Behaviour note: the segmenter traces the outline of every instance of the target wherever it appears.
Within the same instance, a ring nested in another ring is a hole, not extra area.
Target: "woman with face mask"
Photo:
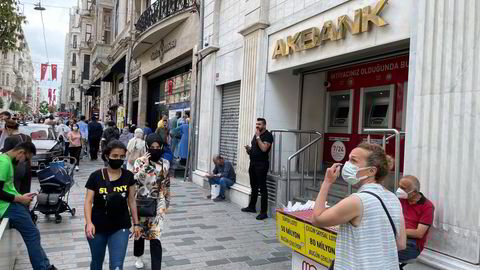
[[[140,232],[139,228],[135,195],[136,189],[134,175],[130,172],[122,168],[126,153],[126,148],[124,144],[117,140],[112,140],[105,148],[102,154],[109,165],[107,167],[96,171],[91,174],[85,186],[87,190],[84,205],[85,227],[85,231],[91,252],[91,259],[90,270],[102,270],[107,245],[109,250],[110,265],[109,269],[123,269],[123,265],[127,249],[131,225],[130,212],[134,225],[134,234],[138,236]]]
[[[402,209],[396,195],[384,188],[382,183],[393,166],[393,161],[379,145],[362,143],[350,152],[349,159],[344,165],[337,163],[327,169],[326,174],[316,201],[312,218],[314,225],[321,227],[335,226],[339,225],[339,229],[336,242],[334,269],[343,269],[347,270],[366,269],[370,270],[399,269],[397,250],[403,250],[406,245],[406,236]],[[358,192],[351,195],[328,209],[325,205],[328,194],[332,185],[337,179],[341,172],[344,181],[353,186],[359,188]]]
[[[130,131],[128,127],[126,127],[122,129],[122,133],[120,135],[119,140],[126,146],[127,146],[129,141],[134,137],[134,134],[132,133],[130,133]]]
[[[75,167],[76,171],[79,171],[79,163],[82,146],[82,142],[81,135],[79,130],[79,126],[77,124],[73,124],[72,127],[71,131],[67,134],[67,137],[69,145],[69,152],[70,156],[75,158],[76,160]],[[71,160],[72,165],[73,164],[73,160]]]
[[[160,239],[164,229],[165,215],[170,203],[170,180],[168,172],[172,154],[167,145],[159,134],[153,133],[147,136],[146,141],[148,151],[143,157],[139,158],[135,161],[134,168],[135,178],[138,184],[137,193],[137,200],[144,200],[148,199],[153,200],[156,205],[156,209],[155,214],[148,215],[144,215],[140,209],[139,212],[141,235],[135,238],[134,245],[134,255],[136,258],[135,266],[139,269],[144,267],[144,265],[142,257],[144,253],[144,244],[145,240],[150,240],[151,266],[151,270],[157,270],[161,269],[162,253],[162,247]]]
[[[146,145],[144,139],[144,133],[142,129],[138,128],[136,128],[134,134],[135,134],[133,138],[129,140],[127,147],[127,170],[134,172],[133,171],[134,162],[139,158],[145,155],[146,151]]]

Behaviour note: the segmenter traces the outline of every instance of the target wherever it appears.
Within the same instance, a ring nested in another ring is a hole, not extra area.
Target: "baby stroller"
[[[34,211],[38,211],[46,215],[55,214],[55,223],[57,224],[61,223],[62,219],[61,213],[68,211],[74,217],[77,209],[71,208],[68,204],[70,190],[74,183],[73,175],[75,167],[76,159],[72,157],[60,156],[54,159],[49,165],[49,166],[37,172],[37,174],[40,184],[40,189],[35,206],[32,210],[32,217],[35,224],[38,218]],[[72,165],[70,161],[74,161]]]

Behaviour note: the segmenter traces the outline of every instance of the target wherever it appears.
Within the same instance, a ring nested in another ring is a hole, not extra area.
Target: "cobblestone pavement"
[[[271,218],[264,221],[257,221],[253,214],[241,213],[239,206],[226,202],[216,203],[205,199],[205,191],[196,185],[176,179],[171,181],[172,203],[167,215],[167,227],[162,237],[163,255],[163,269],[273,269],[277,270],[290,269],[291,250],[278,242],[275,238],[275,221]],[[48,219],[43,215],[39,213],[38,227],[41,233],[43,246],[51,262],[60,269],[88,269],[90,261],[90,251],[84,233],[83,202],[85,190],[84,185],[90,173],[102,166],[102,161],[94,162],[86,161],[80,163],[80,171],[75,174],[76,185],[72,189],[70,200],[70,205],[76,208],[77,215],[73,218],[67,213],[62,214],[63,220],[61,224],[55,224],[53,218]],[[25,247],[22,242],[21,255],[17,258],[15,270],[32,269],[27,254]],[[133,240],[128,246],[128,254],[125,260],[125,269],[134,269]],[[145,260],[146,264],[145,269],[150,269],[149,245],[146,244]],[[32,185],[32,190],[38,190],[38,182],[34,181]],[[103,269],[109,269],[106,263]],[[105,260],[108,264],[108,256]]]

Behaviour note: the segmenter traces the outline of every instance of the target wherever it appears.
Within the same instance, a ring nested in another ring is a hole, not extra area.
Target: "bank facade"
[[[272,152],[268,183],[271,208],[290,199],[313,199],[318,191],[324,169],[334,162],[346,162],[350,151],[362,141],[384,144],[387,153],[395,157],[397,164],[385,186],[392,190],[396,187],[396,179],[403,174],[414,174],[420,179],[422,192],[436,205],[435,218],[429,235],[428,248],[421,255],[422,262],[444,269],[478,269],[480,261],[480,214],[475,207],[480,201],[476,193],[480,188],[478,181],[471,180],[480,169],[475,161],[478,145],[475,133],[480,128],[475,119],[478,114],[480,68],[479,45],[480,5],[475,1],[401,1],[397,0],[277,1],[222,1],[208,0],[204,2],[203,43],[198,49],[200,74],[194,131],[197,147],[194,163],[193,182],[205,186],[204,175],[213,169],[212,157],[219,152],[236,165],[237,181],[230,191],[230,201],[243,206],[248,204],[250,190],[248,174],[249,161],[243,147],[251,142],[257,117],[266,117],[268,129],[274,130],[275,142]],[[334,203],[356,190],[339,182],[329,197],[329,202]]]

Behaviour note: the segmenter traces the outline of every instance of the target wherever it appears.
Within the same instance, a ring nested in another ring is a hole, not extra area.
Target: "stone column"
[[[240,95],[240,114],[238,134],[237,159],[237,183],[248,187],[250,186],[248,174],[249,158],[245,151],[244,146],[250,144],[254,131],[256,118],[263,115],[263,111],[257,111],[257,91],[264,91],[260,86],[260,80],[265,76],[264,71],[259,68],[263,65],[260,57],[264,55],[263,51],[266,40],[264,29],[269,25],[262,22],[257,22],[248,27],[240,32],[244,37],[243,73],[242,77]]]
[[[421,259],[442,269],[477,269],[480,258],[480,212],[478,212],[480,184],[478,180],[480,151],[480,25],[480,1],[474,0],[457,1],[453,0],[438,1],[433,0],[413,1],[411,31],[410,63],[408,89],[405,156],[405,173],[417,176],[421,184],[421,191],[435,204],[435,218],[429,233],[428,248],[422,252]]]
[[[145,76],[140,76],[139,79],[139,96],[137,126],[140,127],[144,127],[146,121],[147,111],[147,102],[148,82]],[[157,123],[149,123],[149,124],[151,128],[157,125],[155,124]]]

